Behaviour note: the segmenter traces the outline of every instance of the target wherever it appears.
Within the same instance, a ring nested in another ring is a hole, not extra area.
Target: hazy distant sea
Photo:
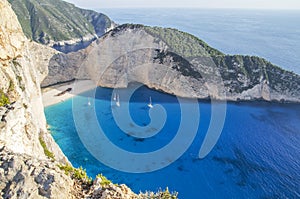
[[[256,10],[230,10],[220,9],[216,10],[190,9],[148,9],[98,9],[98,11],[105,13],[118,24],[127,23],[139,23],[153,26],[172,27],[194,34],[212,46],[228,54],[238,54],[257,55],[263,57],[277,65],[300,74],[300,11],[278,11]]]

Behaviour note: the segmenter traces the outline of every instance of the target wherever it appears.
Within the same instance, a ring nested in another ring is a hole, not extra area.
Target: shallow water
[[[200,121],[197,135],[192,144],[184,154],[177,160],[163,169],[149,173],[135,174],[117,171],[106,166],[93,157],[86,149],[80,139],[75,126],[73,114],[74,109],[81,110],[82,116],[88,118],[89,107],[86,103],[91,99],[87,97],[92,93],[88,92],[76,98],[76,107],[72,106],[72,99],[45,109],[47,120],[54,138],[63,151],[75,167],[83,166],[89,175],[94,176],[101,172],[115,183],[125,183],[137,192],[148,190],[155,191],[161,188],[169,187],[170,190],[175,190],[179,192],[179,197],[184,199],[211,198],[259,198],[300,198],[299,186],[300,182],[300,106],[296,105],[263,103],[228,103],[227,108],[227,114],[224,127],[221,136],[216,145],[208,156],[203,159],[196,158],[209,125],[211,113],[211,106],[209,102],[200,102],[196,104],[200,109]],[[147,104],[151,95],[153,104],[159,104],[163,106],[168,114],[166,124],[160,132],[151,138],[138,139],[122,132],[115,122],[112,111],[118,107],[111,103],[112,89],[97,88],[96,97],[92,104],[95,108],[98,121],[106,135],[114,144],[128,151],[142,153],[154,151],[169,143],[174,137],[177,131],[181,113],[177,98],[173,96],[154,91],[142,86],[132,95],[130,103],[130,113],[135,123],[145,127],[150,121]],[[122,158],[115,154],[113,159]],[[123,103],[121,99],[121,107]]]

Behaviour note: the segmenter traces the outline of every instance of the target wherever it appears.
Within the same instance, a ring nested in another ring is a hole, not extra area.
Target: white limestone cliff
[[[0,145],[1,150],[0,183],[1,196],[5,198],[41,198],[45,197],[56,198],[61,195],[64,198],[70,198],[71,194],[72,180],[55,166],[59,163],[67,163],[68,161],[47,131],[46,124],[41,96],[40,83],[48,73],[48,65],[50,58],[57,52],[45,46],[34,43],[28,41],[25,37],[14,13],[11,8],[10,4],[5,0],[0,0],[0,88],[2,95],[8,98],[10,102],[0,108]],[[41,138],[46,142],[47,146],[55,155],[57,162],[51,165],[51,161],[46,156],[39,140]]]
[[[179,54],[173,53],[171,47],[161,39],[150,34],[141,26],[137,25],[124,25],[113,30],[97,40],[85,49],[69,54],[58,54],[51,59],[49,66],[49,74],[42,83],[43,87],[75,79],[91,79],[99,86],[115,88],[126,88],[130,82],[139,82],[151,88],[182,97],[203,99],[212,98],[218,100],[222,100],[237,101],[242,100],[247,101],[256,100],[277,101],[300,102],[300,85],[299,83],[300,77],[295,74],[288,73],[274,66],[269,73],[272,77],[272,85],[266,76],[262,76],[257,80],[259,73],[263,74],[266,69],[266,63],[260,58],[261,63],[254,67],[258,68],[249,75],[243,73],[240,65],[234,61],[234,56],[228,58],[232,64],[233,70],[218,65],[209,57],[190,57],[186,58]],[[284,85],[288,81],[284,79],[293,79],[288,86]]]

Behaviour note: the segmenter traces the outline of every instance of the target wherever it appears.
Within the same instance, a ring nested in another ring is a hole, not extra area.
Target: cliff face
[[[72,183],[71,179],[56,167],[45,155],[43,147],[41,145],[40,140],[44,140],[49,149],[53,151],[56,159],[62,163],[67,163],[66,159],[47,131],[46,124],[41,96],[40,83],[48,73],[47,67],[50,59],[56,52],[48,47],[43,46],[28,41],[25,37],[15,15],[7,1],[0,1],[0,8],[0,80],[1,101],[0,114],[0,184],[1,196],[5,198],[38,198],[50,196],[59,196],[61,193],[63,198],[68,198],[71,188],[69,184]]]
[[[13,9],[17,15],[26,36],[36,42],[50,46],[62,52],[69,52],[78,50],[84,48],[99,36],[101,36],[115,25],[106,15],[93,11],[81,9],[76,7],[72,4],[59,0],[9,0]]]
[[[1,66],[0,70],[1,82],[1,89],[6,95],[10,102],[15,102],[14,104],[5,107],[1,107],[2,111],[2,117],[1,140],[4,140],[11,149],[17,152],[26,153],[30,154],[31,153],[41,154],[42,150],[40,146],[32,146],[28,148],[24,146],[24,143],[31,143],[31,140],[34,140],[38,132],[42,131],[46,132],[46,125],[42,110],[42,105],[38,98],[40,98],[39,83],[47,73],[47,69],[41,66],[40,71],[35,69],[28,50],[30,47],[34,47],[34,45],[27,42],[17,21],[14,14],[6,7],[9,7],[6,2],[1,2],[1,43]],[[28,124],[26,119],[31,117],[34,117],[42,119],[31,120]],[[34,100],[37,105],[33,107],[29,102],[30,100]],[[35,63],[38,60],[32,59]],[[29,132],[25,132],[27,128]],[[35,131],[35,135],[31,134]],[[20,135],[23,139],[19,139]],[[13,20],[6,20],[11,18]],[[26,134],[30,134],[27,137]],[[6,139],[10,137],[11,139]]]
[[[146,27],[141,25],[135,25],[125,24],[114,29],[93,43],[87,48],[78,52],[66,55],[62,54],[57,55],[50,61],[49,70],[49,74],[43,82],[41,86],[45,86],[74,79],[93,79],[99,86],[110,87],[126,87],[131,82],[140,82],[152,88],[183,97],[202,98],[212,98],[220,100],[230,100],[234,101],[243,100],[253,100],[262,99],[268,101],[285,101],[300,102],[300,76],[291,72],[286,71],[261,58],[252,56],[226,55],[217,50],[210,47],[204,42],[197,38],[187,33],[172,29]]]
[[[72,196],[75,191],[72,185],[74,184],[73,180],[57,167],[57,163],[44,159],[33,158],[33,157],[25,154],[21,154],[15,153],[10,150],[7,150],[5,146],[0,142],[0,182],[1,198],[13,198],[11,199],[30,198],[36,199],[45,198],[54,198],[52,199],[61,198],[76,198]]]

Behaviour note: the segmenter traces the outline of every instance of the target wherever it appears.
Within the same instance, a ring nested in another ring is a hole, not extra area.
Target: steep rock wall
[[[204,99],[211,98],[219,100],[228,100],[232,101],[247,100],[285,101],[296,102],[300,102],[300,76],[291,72],[282,69],[261,58],[252,56],[226,55],[210,47],[202,41],[189,34],[172,29],[154,28],[137,25],[125,24],[114,29],[100,38],[85,49],[78,52],[66,55],[60,54],[50,61],[49,70],[49,74],[42,84],[43,87],[73,79],[92,79],[97,85],[111,88],[126,87],[131,82],[140,82],[152,88],[183,97]],[[173,38],[176,42],[172,42]]]
[[[0,70],[0,88],[6,95],[12,104],[2,107],[1,121],[0,140],[6,143],[6,146],[14,152],[31,154],[37,157],[44,157],[43,148],[40,146],[38,138],[43,135],[49,146],[56,149],[58,159],[64,159],[62,154],[58,147],[55,147],[55,143],[47,132],[43,106],[41,98],[40,82],[48,75],[48,65],[51,57],[58,52],[48,47],[37,44],[33,42],[29,42],[25,37],[14,13],[11,8],[9,3],[4,0],[1,4],[1,20],[0,25],[1,29],[0,48],[1,55]]]

